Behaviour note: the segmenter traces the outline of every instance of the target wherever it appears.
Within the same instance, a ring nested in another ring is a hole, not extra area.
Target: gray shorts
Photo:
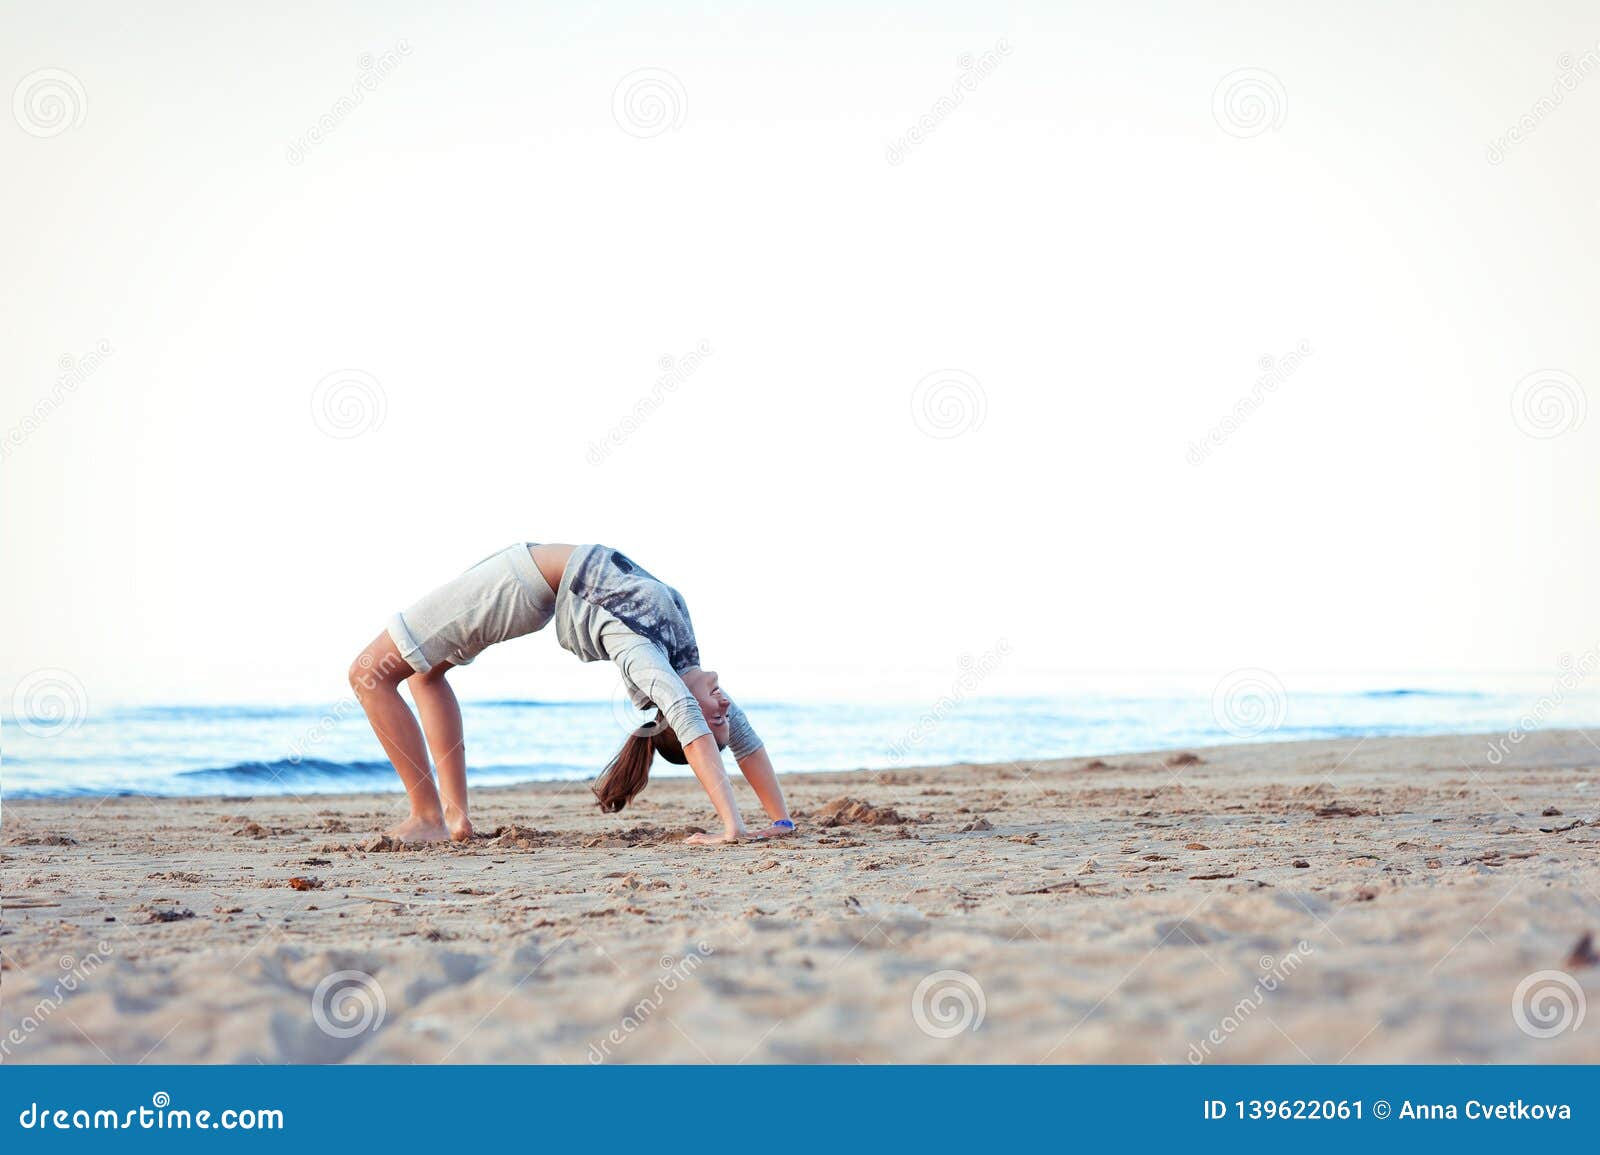
[[[517,543],[495,553],[392,617],[386,629],[401,654],[418,673],[427,673],[442,660],[456,666],[468,665],[486,646],[540,630],[553,618],[556,596],[531,558],[528,543]]]

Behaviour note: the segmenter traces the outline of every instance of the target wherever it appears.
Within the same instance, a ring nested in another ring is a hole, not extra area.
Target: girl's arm
[[[707,793],[723,824],[723,831],[720,836],[705,834],[691,834],[687,841],[695,845],[734,842],[749,835],[743,823],[715,739],[708,733],[700,736],[684,747],[685,754],[698,780]]]
[[[657,645],[617,624],[605,634],[606,647],[628,683],[639,688],[657,707],[682,744],[686,758],[724,825],[721,835],[694,834],[686,841],[698,845],[736,841],[749,833],[743,824],[719,750],[693,694],[689,691]]]
[[[765,830],[755,832],[755,837],[761,838],[793,834],[794,828],[770,758],[761,739],[755,732],[743,710],[735,703],[731,703],[729,711],[729,747],[744,776],[757,795],[772,824]]]
[[[766,837],[793,833],[793,827],[783,794],[770,758],[764,745],[737,761],[741,772],[756,794],[772,824],[767,830],[755,832],[755,837]]]

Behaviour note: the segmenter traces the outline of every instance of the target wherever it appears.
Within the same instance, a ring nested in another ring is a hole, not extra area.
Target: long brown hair
[[[687,765],[687,759],[677,735],[658,712],[654,721],[634,730],[591,786],[602,810],[607,813],[619,812],[646,787],[653,758],[658,753],[669,762],[679,765]]]

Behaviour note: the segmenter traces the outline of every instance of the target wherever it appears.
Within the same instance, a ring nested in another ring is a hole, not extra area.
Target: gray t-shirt
[[[699,666],[699,651],[683,596],[617,551],[600,545],[577,546],[565,569],[556,597],[555,622],[559,644],[584,661],[611,660],[618,665],[633,704],[640,709],[656,706],[684,746],[711,731],[696,700],[680,675]],[[730,738],[728,748],[738,761],[764,745],[737,704],[729,709]]]

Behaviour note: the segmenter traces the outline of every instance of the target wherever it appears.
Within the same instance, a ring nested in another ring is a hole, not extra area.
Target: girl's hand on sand
[[[795,828],[792,822],[785,824],[774,823],[765,829],[752,832],[750,836],[756,839],[764,839],[788,836],[795,834]]]
[[[731,833],[725,832],[714,834],[702,832],[691,833],[684,841],[690,845],[718,845],[736,843],[748,836],[747,832],[740,831]]]

